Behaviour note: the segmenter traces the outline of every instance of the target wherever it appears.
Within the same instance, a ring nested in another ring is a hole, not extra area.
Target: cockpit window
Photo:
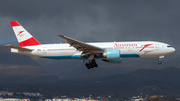
[[[168,45],[167,47],[173,47],[169,45]]]

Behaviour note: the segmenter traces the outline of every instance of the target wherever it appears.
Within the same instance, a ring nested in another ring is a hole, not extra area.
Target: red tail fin
[[[11,24],[15,34],[19,43],[21,47],[30,46],[36,45],[40,45],[40,43],[28,32],[16,21],[10,21]]]

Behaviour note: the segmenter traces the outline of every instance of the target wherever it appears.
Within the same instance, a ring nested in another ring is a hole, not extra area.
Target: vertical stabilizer
[[[40,43],[27,31],[16,21],[10,21],[11,24],[13,29],[18,41],[20,46],[23,47],[27,46],[40,45]]]

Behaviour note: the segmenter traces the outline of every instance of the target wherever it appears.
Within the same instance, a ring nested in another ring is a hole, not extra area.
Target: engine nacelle
[[[103,60],[103,61],[107,62],[111,64],[121,64],[122,63],[122,59],[121,58],[117,60]]]
[[[120,59],[120,50],[116,49],[112,49],[110,50],[105,50],[107,51],[103,53],[103,57],[107,58],[108,60],[115,59]]]

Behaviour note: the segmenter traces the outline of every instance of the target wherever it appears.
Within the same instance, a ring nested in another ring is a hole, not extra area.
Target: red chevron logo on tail
[[[16,36],[18,36],[25,31],[20,31],[18,35]]]

